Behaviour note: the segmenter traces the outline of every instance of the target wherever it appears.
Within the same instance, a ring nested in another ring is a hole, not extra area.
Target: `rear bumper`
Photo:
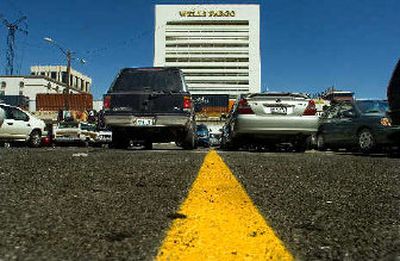
[[[140,117],[142,116],[126,115],[107,115],[104,117],[106,125],[114,127],[147,127],[145,128],[152,127],[177,127],[181,126],[183,127],[188,125],[191,121],[189,116],[176,115],[162,116],[146,116]],[[137,120],[139,119],[152,119],[152,124],[145,126],[139,126]]]
[[[244,134],[267,135],[282,135],[286,136],[295,135],[310,135],[317,132],[318,126],[318,116],[286,116],[266,117],[262,117],[254,115],[239,115],[235,123],[234,129],[234,133],[240,135]]]
[[[53,140],[54,142],[59,143],[78,143],[86,141],[82,139],[77,137],[55,137]]]

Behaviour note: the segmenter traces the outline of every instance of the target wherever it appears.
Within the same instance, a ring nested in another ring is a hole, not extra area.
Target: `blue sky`
[[[200,1],[178,0],[174,1],[150,0],[116,0],[112,1],[70,0],[66,1],[52,0],[1,0],[0,5],[0,12],[9,20],[13,21],[23,14],[28,17],[28,37],[17,33],[17,55],[15,68],[22,74],[28,73],[31,65],[65,64],[65,58],[60,51],[43,41],[43,37],[49,36],[62,45],[76,52],[76,56],[87,60],[85,66],[74,62],[73,67],[93,78],[93,96],[98,99],[105,93],[117,72],[124,67],[152,66],[154,47],[154,4],[261,4],[261,60],[262,88],[274,91],[295,91],[313,93],[320,92],[332,85],[339,89],[354,90],[358,98],[384,98],[386,94],[386,87],[395,63],[400,57],[400,22],[399,18],[400,0],[298,0],[216,1],[206,0]],[[0,29],[0,74],[4,73],[7,30],[3,25]]]

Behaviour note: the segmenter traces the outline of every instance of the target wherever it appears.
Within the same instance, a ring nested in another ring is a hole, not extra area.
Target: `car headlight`
[[[381,117],[380,123],[381,125],[387,127],[387,126],[391,126],[392,124],[391,119],[390,119],[386,117],[382,118]]]

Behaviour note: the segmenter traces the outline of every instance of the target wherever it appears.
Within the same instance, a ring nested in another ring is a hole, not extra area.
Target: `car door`
[[[337,143],[345,145],[351,143],[354,137],[356,131],[357,121],[357,112],[354,104],[348,103],[343,103],[339,108],[336,119],[335,124],[335,134],[336,132],[335,138]]]
[[[326,111],[325,111],[321,118],[320,132],[323,134],[325,142],[331,144],[335,143],[339,138],[339,131],[337,128],[337,126],[339,118],[339,114],[340,106],[338,105],[333,105]]]
[[[4,138],[8,138],[25,139],[30,135],[30,129],[29,116],[22,111],[16,108],[10,107],[3,107],[6,116],[3,124],[1,128],[2,130],[0,135]]]

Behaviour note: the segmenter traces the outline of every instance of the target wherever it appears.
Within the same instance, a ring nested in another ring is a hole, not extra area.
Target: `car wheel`
[[[112,138],[111,147],[117,149],[126,149],[129,145],[129,140],[125,137],[126,133],[125,132],[118,129],[113,129],[112,132]]]
[[[41,135],[40,131],[36,130],[34,130],[30,135],[29,142],[29,146],[32,147],[36,148],[40,146],[41,144]]]
[[[196,141],[194,132],[193,128],[190,128],[186,133],[185,137],[182,143],[182,145],[183,149],[190,150],[194,149],[196,146]]]
[[[305,140],[304,141],[300,141],[296,142],[296,145],[295,143],[294,148],[295,152],[301,153],[305,152],[307,148],[307,144]]]
[[[221,144],[220,147],[222,150],[233,151],[238,150],[238,146],[231,140],[232,141],[227,141],[226,137],[223,136],[221,140]]]
[[[318,134],[316,143],[317,147],[317,150],[322,151],[326,151],[327,148],[326,147],[325,140],[322,134]]]
[[[358,135],[358,147],[360,151],[364,153],[368,153],[372,151],[376,146],[376,142],[373,133],[368,129],[364,129],[360,131]]]
[[[153,143],[150,141],[145,141],[144,146],[145,149],[148,150],[152,150],[153,148]]]

